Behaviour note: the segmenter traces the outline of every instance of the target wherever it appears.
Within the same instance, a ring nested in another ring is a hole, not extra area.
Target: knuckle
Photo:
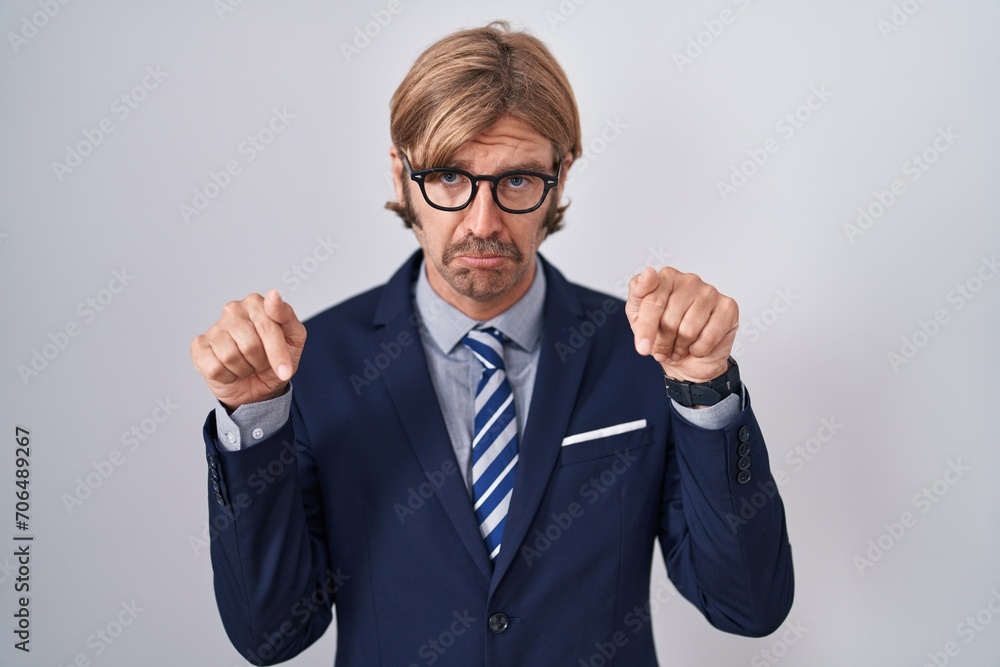
[[[689,353],[696,357],[702,357],[708,354],[712,349],[706,341],[700,339],[689,347]]]
[[[696,324],[684,322],[682,322],[678,328],[678,335],[679,339],[690,340],[694,340],[700,332]]]
[[[254,334],[252,334],[247,336],[240,344],[240,349],[245,357],[254,357],[262,353],[264,347],[261,338]]]
[[[192,341],[189,347],[190,354],[193,360],[197,361],[197,360],[205,346],[204,337],[203,334],[195,337]]]
[[[254,324],[260,333],[268,335],[275,333],[276,331],[280,331],[280,327],[276,322],[265,316],[262,316],[254,318]]]
[[[215,356],[219,365],[226,368],[234,367],[242,362],[243,356],[238,349],[234,347],[232,347],[218,351]]]
[[[666,307],[668,299],[667,295],[655,292],[644,299],[648,307],[658,312],[664,311]]]
[[[679,271],[673,267],[669,266],[664,266],[657,272],[661,277],[672,278],[683,274]]]
[[[203,375],[208,379],[218,382],[223,382],[231,378],[232,374],[218,358],[212,358],[204,363],[202,371]]]

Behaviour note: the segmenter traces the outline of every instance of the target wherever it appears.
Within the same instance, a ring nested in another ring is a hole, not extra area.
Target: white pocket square
[[[569,436],[563,439],[561,446],[568,446],[592,440],[611,436],[645,428],[647,424],[645,419],[638,420],[624,423]]]

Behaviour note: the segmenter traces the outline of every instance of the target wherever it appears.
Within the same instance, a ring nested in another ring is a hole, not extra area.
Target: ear
[[[394,145],[390,149],[389,154],[391,158],[391,170],[393,181],[395,194],[397,203],[402,204],[404,202],[403,191],[404,184],[403,177],[404,166],[401,158],[399,149]]]
[[[556,191],[557,201],[562,202],[562,195],[567,181],[569,169],[573,163],[573,158],[572,153],[568,152],[563,157],[561,165],[561,171],[559,179],[559,183],[556,187]]]

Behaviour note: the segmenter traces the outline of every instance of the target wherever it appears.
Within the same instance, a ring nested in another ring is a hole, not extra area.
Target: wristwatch
[[[702,383],[696,383],[672,379],[664,375],[664,380],[668,397],[685,407],[704,406],[713,406],[731,394],[739,392],[741,388],[741,383],[738,366],[735,360],[730,356],[728,360],[729,367],[724,374],[710,381]]]

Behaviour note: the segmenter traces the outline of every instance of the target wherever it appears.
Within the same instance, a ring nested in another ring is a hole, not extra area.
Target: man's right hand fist
[[[195,365],[218,400],[231,411],[245,404],[263,401],[283,394],[291,377],[296,371],[306,338],[306,329],[298,319],[290,305],[283,301],[277,290],[271,290],[263,297],[258,293],[251,294],[241,301],[231,301],[224,306],[222,317],[210,328],[191,342],[191,355]]]

